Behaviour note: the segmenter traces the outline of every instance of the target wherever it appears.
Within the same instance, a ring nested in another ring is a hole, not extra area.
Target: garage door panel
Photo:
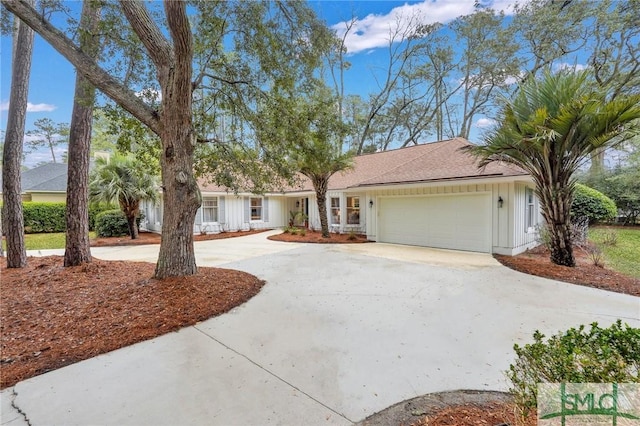
[[[474,194],[472,195],[462,195],[419,197],[381,198],[379,205],[379,240],[385,242],[474,251],[491,252],[490,234],[491,218],[491,207],[489,194]]]

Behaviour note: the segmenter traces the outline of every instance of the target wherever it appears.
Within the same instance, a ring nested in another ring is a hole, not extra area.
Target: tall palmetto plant
[[[536,194],[540,200],[542,214],[550,231],[551,245],[551,261],[558,265],[575,266],[571,237],[570,212],[575,183],[574,174],[594,150],[621,143],[638,133],[638,122],[640,118],[640,95],[620,97],[608,102],[604,93],[592,84],[590,73],[586,70],[581,72],[545,72],[540,79],[530,78],[520,86],[513,98],[504,105],[499,122],[499,126],[485,137],[485,145],[470,147],[471,152],[479,157],[481,166],[497,161],[514,164],[529,172],[536,184]]]
[[[90,175],[89,192],[90,202],[118,203],[127,220],[130,235],[132,239],[137,239],[138,231],[136,220],[139,214],[140,201],[147,200],[157,202],[159,197],[159,188],[157,176],[147,174],[147,168],[131,155],[116,155],[108,159],[102,158],[96,159],[96,168]]]

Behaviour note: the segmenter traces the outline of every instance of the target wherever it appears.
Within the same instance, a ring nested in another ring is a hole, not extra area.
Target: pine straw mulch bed
[[[228,311],[256,295],[265,283],[253,275],[235,270],[201,267],[195,276],[158,280],[152,279],[155,266],[151,263],[95,260],[83,266],[64,268],[62,256],[29,257],[27,267],[22,269],[6,269],[6,258],[1,263],[2,296],[0,300],[0,388],[6,388],[22,380],[104,353],[171,332]]]
[[[498,425],[523,426],[537,426],[536,413],[531,413],[526,417],[521,415],[517,407],[513,403],[501,402],[491,402],[487,404],[474,404],[454,405],[426,415],[419,420],[408,426],[494,426]]]
[[[159,244],[161,240],[161,234],[143,231],[139,232],[138,239],[132,240],[129,236],[117,237],[95,238],[91,239],[90,244],[92,247],[115,246],[143,245],[148,244]],[[265,232],[264,230],[249,230],[251,231],[222,232],[215,234],[200,234],[194,235],[194,241],[204,241],[231,238],[255,234]]]
[[[293,242],[329,244],[360,243],[367,243],[368,242],[366,235],[358,234],[349,234],[331,233],[329,238],[322,237],[322,233],[320,231],[310,230],[304,230],[305,235],[301,235],[302,228],[300,228],[295,235],[290,232],[284,232],[280,234],[269,236],[268,239],[276,241]]]
[[[550,254],[548,250],[540,246],[516,256],[493,255],[499,262],[512,269],[525,273],[579,285],[591,287],[640,297],[640,279],[624,275],[604,267],[595,266],[586,251],[577,247],[573,249],[576,260],[576,267],[567,267],[553,264],[550,260]]]

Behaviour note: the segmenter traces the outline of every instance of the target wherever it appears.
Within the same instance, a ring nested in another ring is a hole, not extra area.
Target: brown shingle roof
[[[414,183],[441,180],[478,178],[496,176],[511,176],[528,175],[525,171],[512,165],[501,163],[492,163],[480,169],[476,158],[460,148],[472,145],[462,137],[448,140],[409,147],[396,150],[396,157],[392,159],[391,157],[376,161],[380,171],[376,176],[361,180],[357,186],[364,186],[407,183]],[[362,155],[363,165],[372,160]],[[370,155],[384,157],[384,152]],[[368,163],[365,167],[372,168]],[[360,167],[359,163],[356,168]]]
[[[472,144],[464,138],[455,138],[447,140],[358,156],[354,158],[354,165],[353,169],[332,176],[329,183],[329,189],[334,190],[360,187],[459,179],[474,179],[487,177],[526,176],[527,172],[512,165],[501,163],[492,163],[483,168],[478,168],[478,163],[474,156],[460,149]],[[309,179],[301,175],[301,183],[299,187],[285,188],[283,192],[312,191],[313,187]],[[215,192],[226,190],[208,183],[201,190]]]

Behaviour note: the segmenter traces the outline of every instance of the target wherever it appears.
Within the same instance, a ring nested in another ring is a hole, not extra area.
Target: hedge
[[[65,214],[66,208],[66,204],[61,202],[24,202],[23,207],[24,223],[25,233],[42,233],[65,232],[66,226]]]
[[[25,233],[44,233],[65,232],[66,228],[66,222],[65,218],[66,204],[62,202],[23,202],[23,210]],[[94,231],[95,225],[95,219],[97,214],[103,211],[110,210],[115,208],[111,205],[98,204],[100,205],[89,205],[89,229]]]
[[[615,219],[617,215],[617,208],[615,202],[601,192],[587,186],[580,184],[576,184],[573,202],[571,208],[571,214],[572,218],[577,218],[584,217],[588,218],[590,224],[598,222],[609,221]]]

